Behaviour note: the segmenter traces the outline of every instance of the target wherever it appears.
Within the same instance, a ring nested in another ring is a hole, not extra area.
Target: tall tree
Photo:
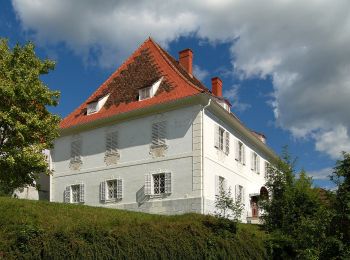
[[[336,192],[335,209],[336,214],[334,224],[334,231],[338,234],[336,234],[348,248],[350,245],[350,154],[343,151],[343,159],[337,161],[332,176],[331,174],[331,179],[336,183],[338,187]],[[350,250],[348,252],[350,255]]]
[[[12,49],[9,48],[8,43],[5,39],[0,39],[0,149],[0,192],[10,194],[14,189],[28,185],[32,185],[38,177],[40,173],[48,174],[49,172],[42,150],[51,148],[53,144],[53,140],[58,136],[58,129],[59,117],[50,113],[47,108],[49,106],[57,106],[60,93],[57,91],[51,91],[42,81],[40,76],[54,69],[54,62],[50,60],[42,60],[36,56],[33,43],[29,43],[23,46],[17,45]]]
[[[294,168],[295,160],[292,160],[286,148],[285,148],[281,158],[276,164],[269,167],[266,186],[269,191],[270,199],[262,201],[261,205],[264,210],[263,217],[265,222],[265,226],[272,236],[271,249],[273,258],[280,259],[317,259],[322,250],[322,241],[325,239],[328,225],[331,219],[331,212],[321,202],[319,190],[312,187],[312,179],[306,175],[304,171],[297,173]]]

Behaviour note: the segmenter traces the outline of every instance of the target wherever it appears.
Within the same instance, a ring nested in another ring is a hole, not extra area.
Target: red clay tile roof
[[[150,38],[149,38],[92,94],[89,98],[74,111],[61,121],[60,128],[64,129],[83,124],[122,113],[158,104],[172,101],[204,92],[210,93],[210,91],[198,80],[193,76],[189,75],[178,62]],[[164,78],[155,96],[149,99],[138,101],[138,90],[143,87],[150,86],[163,76]],[[99,112],[86,116],[87,104],[95,101],[108,94],[110,94],[106,103],[103,108],[101,108]]]

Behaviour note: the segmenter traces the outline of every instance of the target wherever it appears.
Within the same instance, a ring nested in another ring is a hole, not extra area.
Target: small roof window
[[[92,102],[87,104],[87,115],[93,114],[99,112],[99,110],[103,107],[109,96],[109,94],[103,97],[98,99],[98,101]]]
[[[147,87],[145,88],[139,89],[139,101],[144,100],[150,98],[152,98],[156,93],[163,79],[163,77],[162,77],[154,83],[151,87]]]

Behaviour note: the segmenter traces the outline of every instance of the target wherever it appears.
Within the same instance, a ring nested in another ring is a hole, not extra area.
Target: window
[[[153,193],[156,194],[161,194],[165,193],[165,174],[163,173],[159,174],[154,174],[153,177]]]
[[[260,173],[260,159],[258,155],[254,152],[252,152],[251,163],[251,167],[252,171],[257,172],[255,173]]]
[[[237,141],[236,148],[236,160],[243,164],[245,164],[245,147],[243,143],[239,141]]]
[[[154,196],[169,194],[171,193],[171,173],[167,172],[162,172],[160,173],[146,174],[145,177],[145,195]]]
[[[215,195],[218,196],[223,192],[227,190],[227,188],[226,179],[224,177],[220,176],[214,176],[216,177],[215,182]]]
[[[166,144],[166,122],[164,121],[160,122],[154,123],[152,125],[152,137],[151,146],[154,147],[165,146]]]
[[[229,154],[230,146],[230,136],[229,132],[225,130],[221,127],[218,125],[216,125],[215,132],[215,144],[214,146],[219,150],[224,152],[228,155]]]
[[[163,77],[160,78],[160,79],[155,82],[152,86],[140,89],[139,90],[139,101],[146,99],[151,98],[155,95],[163,79]]]
[[[71,157],[70,162],[73,163],[81,163],[81,139],[77,137],[75,137],[75,138],[71,143]]]
[[[88,115],[93,113],[97,112],[98,108],[97,110],[98,102],[91,102],[93,103],[89,103],[87,107],[87,113]]]
[[[243,204],[244,200],[244,187],[240,185],[236,185],[235,188],[235,195],[236,201],[242,202]]]
[[[66,187],[64,194],[64,199],[65,203],[83,203],[84,201],[84,184],[74,184],[76,185],[71,185]]]
[[[264,172],[265,178],[269,177],[268,176],[269,168],[270,168],[270,164],[266,161],[265,162],[265,166],[264,169],[265,167]]]
[[[89,115],[97,112],[103,107],[107,100],[109,96],[109,94],[100,98],[96,101],[88,103],[87,106],[87,115]]]
[[[111,179],[113,180],[108,180],[101,182],[100,187],[100,200],[103,202],[113,201],[120,200],[123,198],[123,180],[121,179]]]
[[[151,97],[151,87],[147,87],[147,88],[140,89],[139,92],[139,99],[140,101]]]
[[[118,153],[118,148],[117,150],[118,142],[118,132],[116,131],[112,131],[114,132],[108,132],[106,135],[106,155],[114,155]]]
[[[218,149],[223,151],[224,147],[224,134],[225,132],[223,128],[219,127],[219,145]]]

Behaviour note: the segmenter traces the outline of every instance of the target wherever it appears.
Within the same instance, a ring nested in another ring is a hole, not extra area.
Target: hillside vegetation
[[[0,258],[9,259],[25,258],[46,259],[65,259],[69,258],[100,259],[120,258],[137,259],[213,259],[217,258],[226,259],[267,259],[267,254],[263,244],[267,236],[255,226],[240,224],[235,234],[236,227],[233,222],[217,219],[213,217],[196,214],[187,214],[179,216],[162,216],[111,209],[85,206],[13,199],[0,197]]]

